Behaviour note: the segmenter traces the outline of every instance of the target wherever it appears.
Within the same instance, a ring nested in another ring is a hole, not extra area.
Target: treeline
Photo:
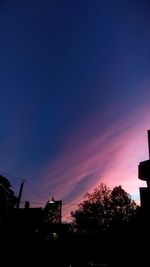
[[[45,223],[43,221],[37,222],[34,217],[32,221],[26,219],[26,214],[29,214],[30,209],[25,212],[22,218],[25,220],[21,225],[17,216],[14,221],[12,220],[17,199],[7,178],[0,176],[0,200],[7,199],[7,203],[2,201],[0,203],[0,226],[1,242],[4,245],[6,239],[7,245],[16,242],[23,245],[26,243],[28,248],[33,244],[41,253],[33,253],[29,255],[36,260],[41,259],[44,261],[49,260],[52,266],[63,266],[67,267],[80,266],[133,266],[137,264],[143,266],[148,259],[149,255],[147,243],[149,241],[150,233],[149,227],[150,227],[149,211],[139,207],[131,197],[121,186],[117,186],[112,189],[108,188],[105,184],[100,184],[92,193],[88,193],[84,196],[83,200],[78,206],[76,210],[71,213],[72,219],[72,223],[67,225],[57,225]]]

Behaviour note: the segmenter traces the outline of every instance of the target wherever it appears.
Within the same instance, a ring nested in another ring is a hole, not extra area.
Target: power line
[[[37,195],[44,201],[44,199],[42,195],[30,184],[32,183],[29,183],[27,179],[25,181],[27,185],[31,188],[33,192]],[[19,176],[12,175],[3,171],[0,171],[0,173],[6,176],[10,177],[14,179],[16,179],[20,181],[21,181],[24,179],[22,178],[17,177]]]
[[[31,188],[33,192],[37,195],[44,201],[44,199],[42,195],[31,185],[32,184],[27,181],[26,182],[26,183],[30,188]]]
[[[62,206],[78,206],[80,204],[78,203],[74,203],[70,204],[62,204]]]
[[[27,179],[25,181],[26,183],[32,190],[36,195],[38,195],[42,201],[43,202],[34,202],[30,201],[30,203],[36,205],[36,204],[38,205],[42,205],[46,204],[45,198],[37,191],[31,183],[29,183]],[[3,171],[0,171],[1,174],[2,172],[2,174],[10,177],[14,179],[18,179],[17,180],[21,181],[24,179],[22,178],[17,177],[19,176],[12,175]],[[80,203],[63,203],[63,206],[76,206]],[[25,200],[22,200],[21,203],[24,204],[25,202]]]
[[[6,176],[8,176],[14,179],[22,181],[21,180],[23,179],[18,177],[19,176],[15,176],[0,170],[0,173]]]
[[[63,206],[74,206],[74,205],[76,206],[80,203],[67,203],[69,204],[66,203],[62,203]],[[38,204],[39,205],[46,204],[46,202],[38,202],[30,201],[31,204]],[[25,203],[25,200],[22,200],[23,203]]]

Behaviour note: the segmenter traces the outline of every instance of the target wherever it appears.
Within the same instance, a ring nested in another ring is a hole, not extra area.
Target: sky
[[[121,185],[139,203],[139,186],[146,186],[138,178],[138,162],[148,159],[147,131],[150,127],[150,16],[150,1],[136,0],[93,0],[75,0],[0,0],[0,121],[1,125],[0,129],[0,173],[8,177],[16,194],[18,194],[20,182],[25,179],[22,201],[30,200],[32,206],[42,206],[52,197],[63,200],[63,219],[67,221],[70,213],[83,198],[86,192],[90,192],[102,182],[111,187]]]

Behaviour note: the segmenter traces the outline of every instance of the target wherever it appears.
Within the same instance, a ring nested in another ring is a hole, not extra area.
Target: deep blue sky
[[[0,47],[0,120],[1,124],[0,137],[0,148],[1,152],[0,163],[0,170],[22,177],[26,177],[39,191],[42,184],[42,180],[50,165],[56,162],[66,153],[71,156],[74,152],[74,147],[87,143],[87,145],[98,137],[104,136],[117,121],[117,127],[126,127],[126,122],[134,112],[138,115],[138,108],[149,106],[150,58],[150,6],[149,1],[119,1],[105,0],[85,1],[29,0],[13,0],[9,1],[5,0],[0,2],[0,34],[1,38]],[[66,195],[76,195],[77,187],[80,194],[85,193],[87,187],[83,185],[89,184],[89,175],[88,171],[82,181],[66,192]],[[61,178],[49,177],[46,181],[50,179],[54,183],[49,187],[57,193],[57,185],[62,182]],[[43,189],[42,194],[47,197],[50,192]],[[67,146],[71,147],[69,152],[65,152]],[[114,128],[113,136],[117,134]],[[82,189],[80,193],[80,184]]]

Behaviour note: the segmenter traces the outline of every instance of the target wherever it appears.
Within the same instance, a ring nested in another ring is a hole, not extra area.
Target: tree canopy
[[[73,219],[73,223],[76,229],[81,232],[97,232],[111,230],[116,230],[122,225],[128,223],[135,214],[137,207],[136,203],[132,200],[130,196],[121,186],[117,186],[112,189],[108,188],[105,184],[101,184],[100,186],[95,189],[93,193],[88,193],[84,196],[84,200],[79,204],[77,209],[71,213]]]
[[[5,177],[1,175],[0,176],[0,189],[1,187],[0,193],[1,197],[3,195],[5,195],[5,198],[7,198],[7,203],[10,208],[13,208],[17,201],[17,199],[14,194],[13,190],[11,189],[11,185],[8,179]]]

